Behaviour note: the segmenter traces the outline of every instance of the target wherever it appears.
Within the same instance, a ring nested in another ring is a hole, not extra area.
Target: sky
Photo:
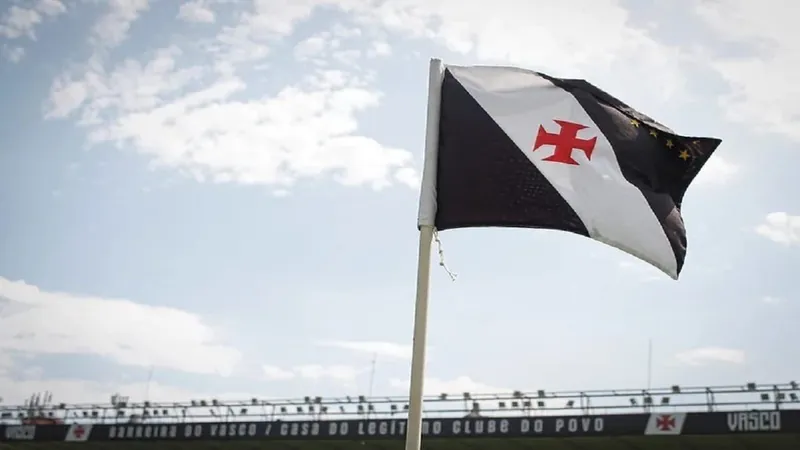
[[[575,235],[543,230],[475,229],[446,231],[440,235],[448,267],[459,275],[455,282],[435,264],[432,275],[426,393],[643,388],[647,386],[789,383],[800,371],[800,360],[792,355],[800,336],[800,299],[795,268],[800,266],[800,150],[800,47],[795,20],[800,3],[777,0],[495,0],[489,4],[459,0],[4,0],[0,5],[0,398],[15,405],[37,392],[51,391],[55,402],[107,402],[115,392],[137,401],[175,401],[193,399],[407,394],[417,261],[416,219],[424,137],[428,62],[434,56],[452,64],[505,64],[590,81],[682,134],[719,137],[724,141],[686,195],[683,210],[690,245],[679,282],[619,250]]]

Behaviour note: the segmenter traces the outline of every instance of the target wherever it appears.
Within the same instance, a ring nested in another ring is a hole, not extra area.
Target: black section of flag
[[[623,102],[585,80],[559,79],[540,73],[539,75],[573,95],[609,140],[614,149],[623,174],[631,183],[657,193],[667,193],[674,203],[679,209],[687,188],[722,141],[715,138],[681,136],[649,117],[635,110]]]
[[[468,227],[515,227],[555,229],[590,236],[580,218],[550,183],[525,156],[516,145],[449,71],[445,70],[441,94],[437,175],[437,210],[435,225],[440,230]]]
[[[686,137],[675,134],[669,129],[609,94],[584,80],[560,79],[540,74],[544,78],[573,95],[609,141],[614,151],[623,176],[640,190],[659,221],[675,254],[678,272],[682,269],[685,259],[687,244],[686,232],[680,209],[684,194],[691,182],[720,143],[720,139]]]

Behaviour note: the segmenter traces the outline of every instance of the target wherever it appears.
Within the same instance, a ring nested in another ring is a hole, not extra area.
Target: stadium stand
[[[671,450],[675,449],[778,450],[800,449],[800,406],[797,382],[784,384],[701,387],[672,386],[664,389],[638,390],[629,389],[562,392],[538,391],[489,394],[464,393],[426,397],[423,446],[426,450],[537,449],[551,450],[634,449]],[[295,399],[232,401],[201,399],[183,403],[130,403],[128,398],[115,394],[108,405],[78,404],[55,404],[46,392],[19,406],[0,406],[0,448],[84,448],[88,450],[114,448],[217,449],[399,450],[404,447],[407,401],[401,397],[363,397],[326,398],[317,396]]]

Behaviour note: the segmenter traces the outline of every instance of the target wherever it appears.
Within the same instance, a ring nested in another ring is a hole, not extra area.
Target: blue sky
[[[683,211],[691,239],[686,264],[678,283],[626,254],[586,239],[557,232],[473,229],[441,233],[447,261],[460,278],[452,283],[443,270],[433,270],[427,392],[645,388],[648,340],[653,341],[653,386],[789,382],[800,370],[790,348],[800,339],[796,274],[800,258],[800,201],[796,195],[800,132],[800,59],[793,18],[799,7],[775,0],[759,4],[742,0],[668,1],[569,0],[560,2],[495,0],[491,10],[457,0],[345,0],[69,1],[8,1],[0,13],[0,79],[3,100],[0,145],[0,397],[13,404],[38,391],[53,390],[55,401],[103,401],[116,391],[141,401],[218,397],[405,394],[409,370],[417,241],[416,216],[429,57],[462,64],[513,64],[594,82],[681,133],[721,137],[722,146],[687,195]]]

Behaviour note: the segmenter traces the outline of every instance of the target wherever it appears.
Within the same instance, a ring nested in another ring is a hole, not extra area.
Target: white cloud
[[[108,8],[106,12],[96,21],[92,28],[90,41],[98,47],[109,48],[115,47],[127,39],[131,25],[139,18],[142,13],[149,9],[150,5],[149,0],[115,0],[107,2]]]
[[[24,36],[35,38],[33,30],[41,21],[41,17],[39,13],[32,9],[27,9],[16,6],[12,6],[3,17],[0,23],[0,35],[12,39]]]
[[[179,49],[172,47],[159,50],[150,61],[144,64],[128,60],[110,72],[91,62],[82,76],[74,78],[66,74],[53,84],[47,111],[48,117],[58,118],[78,114],[82,124],[91,128],[90,139],[95,143],[107,142],[131,146],[151,158],[156,165],[182,170],[201,180],[270,185],[284,188],[303,178],[328,176],[342,184],[351,186],[366,185],[377,189],[393,184],[415,182],[412,153],[404,150],[385,147],[373,139],[358,134],[357,114],[378,105],[381,94],[364,86],[362,81],[338,71],[319,72],[283,89],[275,95],[243,101],[232,100],[232,96],[246,88],[242,80],[233,75],[220,75],[203,89],[186,92],[186,87],[210,74],[199,66],[178,69]]]
[[[79,117],[94,143],[107,142],[137,150],[152,159],[155,165],[175,169],[200,180],[266,185],[283,191],[297,181],[313,177],[330,177],[344,185],[362,185],[380,188],[396,183],[417,188],[420,179],[410,152],[385,146],[358,132],[357,117],[379,104],[382,95],[361,79],[350,76],[322,88],[309,79],[300,80],[272,95],[238,101],[235,96],[245,94],[247,87],[236,74],[242,64],[264,60],[278,40],[292,33],[299,22],[309,18],[318,7],[333,6],[349,13],[364,30],[369,30],[368,46],[362,50],[342,46],[342,41],[362,37],[362,30],[335,24],[297,45],[294,53],[302,60],[314,61],[320,68],[336,62],[361,72],[360,58],[387,55],[392,51],[385,39],[386,31],[432,38],[458,52],[475,51],[480,59],[534,65],[544,62],[565,72],[585,68],[609,68],[611,64],[625,62],[626,72],[636,76],[633,66],[662,77],[655,81],[666,94],[679,83],[674,52],[654,42],[645,32],[630,25],[627,11],[614,0],[599,0],[588,5],[577,0],[525,6],[516,0],[499,0],[493,3],[493,18],[487,20],[484,7],[457,1],[389,0],[382,2],[315,0],[293,1],[255,1],[237,14],[234,24],[221,27],[207,49],[208,64],[183,67],[178,63],[179,51],[173,47],[160,50],[149,62],[128,61],[111,68],[96,54],[82,73],[62,75],[53,84],[46,114],[52,118]],[[150,6],[148,0],[111,1],[108,12],[94,25],[93,40],[109,48],[124,40],[132,23]],[[194,0],[181,4],[180,16],[209,21],[208,2]],[[731,175],[731,167],[722,165],[720,177]],[[572,14],[578,5],[585,14]]]
[[[151,306],[120,299],[109,299],[43,291],[23,281],[11,281],[0,277],[0,351],[17,351],[32,354],[89,354],[105,357],[119,364],[144,367],[162,367],[180,371],[208,374],[229,375],[241,358],[239,351],[220,342],[214,329],[195,314],[168,307]]]
[[[270,46],[280,39],[292,33],[296,24],[301,21],[310,17],[315,8],[328,3],[326,0],[306,0],[302,1],[278,0],[255,0],[249,10],[241,13],[236,25],[223,27],[217,36],[215,45],[211,49],[217,56],[222,64],[233,65],[261,60],[270,54]]]
[[[179,7],[178,18],[188,22],[203,23],[213,23],[215,20],[215,14],[203,1],[199,0],[185,2]]]
[[[745,354],[742,350],[716,347],[703,347],[681,352],[675,355],[676,359],[683,364],[692,365],[702,365],[720,362],[734,364],[741,364],[745,362]]]
[[[790,245],[795,245],[800,244],[800,216],[794,216],[790,215],[785,212],[774,212],[767,215],[764,222],[756,227],[755,231],[760,235],[779,244]]]
[[[24,56],[25,52],[24,48],[17,46],[10,46],[4,43],[0,48],[0,54],[5,58],[11,62],[14,63],[21,61]]]
[[[360,375],[366,371],[366,369],[345,365],[324,365],[311,364],[294,367],[293,370],[299,377],[310,380],[329,379],[346,383],[352,383]]]
[[[397,170],[394,175],[397,180],[402,184],[406,185],[414,189],[419,189],[421,182],[421,175],[416,169],[409,167],[405,167]]]
[[[425,395],[437,395],[442,393],[451,394],[461,394],[465,392],[473,394],[494,394],[511,393],[511,390],[475,381],[467,376],[460,376],[453,379],[447,380],[436,378],[425,378],[424,391]],[[395,389],[407,392],[409,388],[409,380],[391,379],[390,386]]]
[[[13,358],[12,358],[11,354],[4,352],[0,352],[0,375],[5,374],[7,370],[11,368],[14,362]],[[0,313],[2,313],[2,307],[0,307]]]
[[[329,32],[325,32],[311,36],[300,42],[294,47],[294,57],[301,61],[305,61],[322,56],[327,47],[334,47],[338,46],[338,41],[333,39]]]
[[[387,56],[391,54],[391,47],[389,43],[385,41],[374,41],[371,45],[370,49],[366,52],[368,57],[376,57]]]
[[[630,22],[629,13],[618,0],[569,0],[557,2],[522,2],[518,0],[494,0],[491,5],[491,15],[487,15],[486,6],[479,2],[465,2],[458,0],[388,0],[377,6],[362,2],[354,10],[360,21],[412,36],[432,38],[457,53],[473,52],[484,61],[508,63],[547,69],[572,74],[603,71],[618,63],[626,63],[624,74],[617,71],[616,76],[645,77],[667,98],[682,87],[683,80],[677,67],[678,55],[676,50],[663,45],[648,36],[644,29],[634,27]]]
[[[736,44],[740,50],[740,56],[709,57],[711,65],[731,86],[732,92],[723,99],[723,105],[730,118],[767,131],[782,133],[796,140],[800,140],[800,87],[796,82],[800,74],[800,43],[795,18],[800,16],[800,3],[777,0],[767,0],[760,2],[745,0],[718,0],[695,3],[695,11],[716,33],[730,44]]]
[[[740,175],[740,166],[718,155],[712,155],[696,178],[694,183],[701,185],[724,185]]]
[[[294,372],[280,368],[280,367],[268,365],[263,365],[262,368],[265,377],[270,380],[288,380],[294,378],[295,376]]]
[[[773,304],[778,304],[782,302],[782,299],[778,297],[770,296],[765,296],[761,298],[761,302],[768,304],[775,305]]]
[[[361,368],[348,365],[338,364],[331,365],[311,364],[305,364],[286,369],[280,367],[269,365],[262,365],[263,374],[266,379],[274,381],[285,381],[299,378],[312,381],[317,381],[325,379],[351,384],[362,374],[366,372],[367,368]]]
[[[45,17],[54,17],[62,14],[66,12],[66,8],[61,0],[40,0],[34,4],[30,2],[29,7],[25,8],[13,5],[0,17],[0,37],[4,37],[10,39],[14,39],[22,37],[27,37],[31,39],[35,39],[35,28],[42,22]]]
[[[99,59],[93,58],[86,65],[82,74],[76,78],[71,74],[64,74],[56,79],[52,86],[46,114],[50,118],[62,118],[81,110],[81,123],[87,125],[99,125],[118,115],[150,110],[156,107],[164,105],[168,96],[181,91],[190,83],[199,79],[205,70],[195,65],[178,69],[176,59],[183,53],[175,46],[157,50],[145,65],[131,59],[126,60],[110,73],[106,71]]]
[[[68,10],[62,0],[39,0],[36,4],[36,9],[45,15],[53,17],[64,13]]]
[[[334,29],[317,33],[298,43],[294,48],[294,56],[298,61],[314,63],[317,67],[328,67],[335,63],[352,68],[358,68],[360,59],[365,54],[361,49],[346,48],[346,40],[360,37],[361,33],[358,29],[349,29],[342,27],[334,27]],[[373,44],[375,46],[367,51],[367,55],[372,57],[377,56],[376,52],[383,52],[381,56],[389,53],[388,44],[383,47]]]
[[[411,345],[398,344],[389,342],[377,341],[321,341],[319,345],[338,348],[385,357],[400,359],[411,359],[412,351]]]

